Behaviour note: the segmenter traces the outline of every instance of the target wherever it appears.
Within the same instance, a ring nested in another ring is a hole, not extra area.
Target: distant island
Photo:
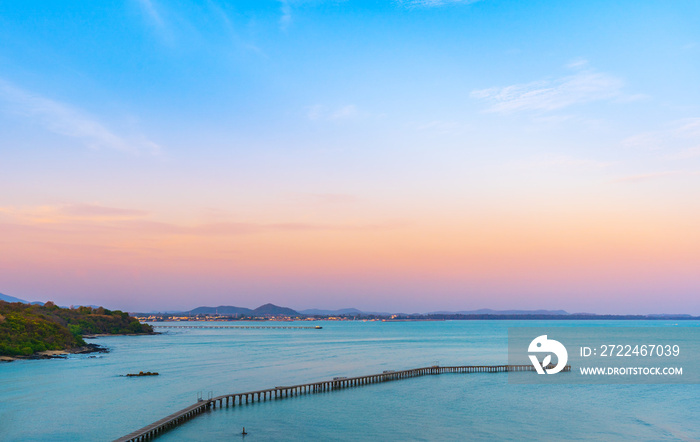
[[[224,320],[310,320],[314,319],[337,320],[370,320],[393,321],[448,320],[656,320],[663,319],[686,320],[700,320],[700,317],[684,314],[617,315],[603,315],[588,313],[569,313],[563,310],[497,310],[485,309],[469,311],[439,311],[422,314],[418,313],[411,313],[366,312],[353,308],[334,310],[310,309],[298,311],[268,303],[254,309],[234,306],[221,306],[215,307],[201,306],[188,311],[176,312],[133,313],[138,319],[151,321]]]
[[[55,352],[84,353],[102,350],[98,346],[86,343],[82,337],[89,335],[144,334],[153,333],[153,329],[147,324],[142,324],[128,313],[117,310],[111,311],[102,307],[97,308],[82,306],[75,308],[62,308],[49,301],[42,305],[0,300],[0,357],[6,360],[17,357],[46,357]]]
[[[299,313],[292,309],[284,307],[280,307],[270,303],[268,303],[254,309],[250,309],[242,307],[229,306],[209,307],[199,307],[189,311],[180,313],[178,314],[199,315],[201,314],[208,315],[208,314],[253,317],[278,316],[299,316]]]

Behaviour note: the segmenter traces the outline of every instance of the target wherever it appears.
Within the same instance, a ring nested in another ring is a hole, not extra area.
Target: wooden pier
[[[496,366],[455,366],[447,367],[435,366],[397,371],[386,371],[380,374],[354,377],[337,377],[331,380],[288,386],[279,386],[269,389],[223,395],[201,401],[195,404],[134,432],[116,440],[115,442],[128,442],[149,440],[170,429],[206,411],[224,407],[234,407],[263,401],[278,400],[286,397],[323,392],[427,375],[436,375],[446,373],[490,373],[535,371],[533,365],[498,365]],[[567,365],[563,371],[569,372],[572,367]],[[546,368],[553,368],[552,363]]]
[[[261,326],[245,325],[241,326],[237,325],[234,326],[230,325],[215,325],[211,326],[201,325],[151,325],[151,327],[156,328],[168,328],[191,329],[322,329],[322,326]]]

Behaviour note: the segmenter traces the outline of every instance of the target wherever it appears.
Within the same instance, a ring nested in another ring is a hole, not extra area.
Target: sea
[[[146,336],[109,336],[89,340],[110,350],[104,354],[72,355],[64,359],[26,360],[0,364],[0,441],[107,441],[119,438],[196,402],[199,398],[303,383],[435,365],[491,365],[508,364],[508,327],[699,327],[698,321],[542,321],[470,320],[466,321],[395,322],[351,321],[255,322],[187,322],[182,325],[226,325],[319,326],[323,329],[160,329],[161,334]],[[700,384],[594,385],[526,385],[509,383],[507,373],[474,373],[426,376],[208,411],[157,438],[163,441],[319,441],[588,440],[681,441],[700,440]],[[124,377],[140,371],[158,372],[160,376]]]

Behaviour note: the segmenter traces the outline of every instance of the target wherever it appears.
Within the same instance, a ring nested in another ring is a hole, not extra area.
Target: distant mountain
[[[257,308],[252,311],[252,315],[259,316],[267,316],[265,315],[274,316],[297,316],[300,314],[292,309],[278,306],[268,303]]]
[[[569,315],[569,313],[563,310],[503,310],[481,309],[480,310],[464,311],[438,311],[426,313],[425,315]],[[347,315],[351,316],[356,315],[389,316],[393,315],[406,316],[410,314],[396,312],[392,313],[388,312],[374,312],[364,311],[354,308],[347,308],[337,310],[307,309],[299,312],[306,315],[338,316]],[[422,314],[417,313],[413,313],[412,316],[417,316]]]
[[[223,306],[213,307],[201,306],[187,312],[183,312],[183,314],[191,314],[195,315],[200,314],[208,314],[231,315],[239,314],[242,315],[247,315],[252,314],[253,310],[247,308],[232,306]]]
[[[344,316],[342,315],[351,316],[386,316],[386,317],[394,315],[404,316],[415,315],[421,315],[418,313],[409,314],[401,312],[386,312],[364,311],[354,308],[347,308],[343,309],[335,310],[311,309],[307,309],[299,312],[311,316],[315,315],[326,316]]]
[[[569,315],[569,313],[563,310],[502,310],[482,309],[477,310],[465,311],[439,311],[427,313],[428,315],[435,314],[443,315],[448,314],[471,315],[557,315],[555,316],[564,315]]]
[[[651,314],[647,317],[654,318],[667,318],[671,319],[678,318],[692,318],[692,315],[686,314]]]
[[[189,311],[179,313],[185,315],[187,314],[196,315],[200,314],[205,315],[233,315],[256,316],[298,316],[299,313],[289,308],[277,306],[269,303],[252,310],[248,308],[232,306],[221,306],[215,307],[201,306]]]
[[[29,304],[29,302],[18,298],[0,293],[0,300],[11,303],[18,302]]]
[[[481,310],[463,311],[438,311],[426,313],[426,315],[569,315],[569,313],[563,310],[505,310],[479,309]],[[338,316],[345,315],[355,315],[392,316],[390,315],[409,316],[404,313],[376,312],[362,311],[355,308],[347,308],[337,310],[307,309],[299,312],[306,315]],[[418,312],[410,315],[420,315]]]
[[[645,318],[652,319],[697,319],[689,314],[660,314],[638,315],[603,315],[588,313],[570,313],[564,310],[502,310],[484,309],[464,311],[437,311],[426,313],[376,312],[364,311],[354,308],[346,308],[334,310],[312,308],[298,311],[269,303],[252,310],[248,308],[231,306],[223,306],[213,307],[201,306],[189,311],[181,312],[169,312],[175,315],[213,315],[268,316],[362,316],[389,317],[395,315],[402,317],[409,317],[413,319],[431,319],[430,315],[452,319],[580,319],[641,319]]]

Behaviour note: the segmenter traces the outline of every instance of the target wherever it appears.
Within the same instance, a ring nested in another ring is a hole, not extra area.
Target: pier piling
[[[421,376],[428,375],[437,375],[447,373],[489,373],[535,371],[533,365],[498,365],[496,366],[454,366],[446,367],[434,366],[362,376],[290,386],[278,387],[251,392],[227,394],[201,401],[136,431],[116,440],[115,442],[129,442],[142,441],[154,438],[165,431],[179,425],[204,412],[215,409],[218,402],[218,407],[222,408],[225,400],[226,407],[230,405],[235,407],[237,397],[239,406],[243,405],[244,396],[246,404],[264,401],[268,397],[277,400],[302,394],[320,393],[335,390]],[[571,366],[567,365],[563,371],[567,372],[571,371]]]

